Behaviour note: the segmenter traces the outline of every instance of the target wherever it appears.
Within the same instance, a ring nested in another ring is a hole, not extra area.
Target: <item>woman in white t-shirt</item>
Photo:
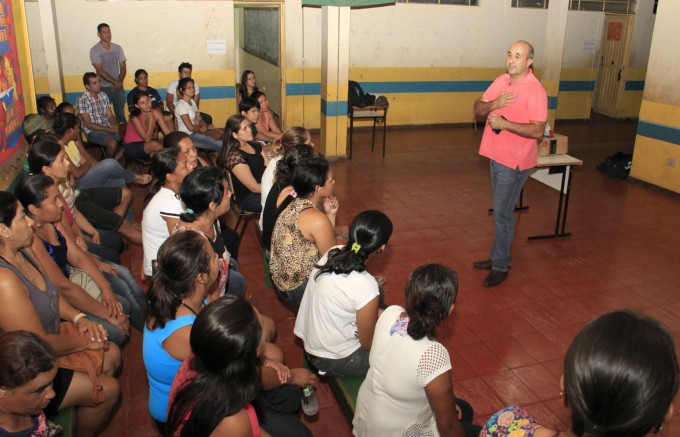
[[[458,288],[457,274],[451,269],[440,264],[430,264],[419,267],[411,273],[406,286],[406,309],[396,305],[388,307],[380,317],[376,325],[370,355],[370,368],[359,391],[353,423],[354,436],[451,436],[478,435],[480,428],[473,425],[469,433],[464,430],[456,412],[456,399],[452,389],[451,364],[447,348],[435,339],[435,330],[453,311]]]
[[[201,116],[197,105],[193,98],[196,90],[193,79],[189,78],[183,78],[179,80],[177,88],[177,96],[174,113],[177,124],[177,130],[191,135],[194,146],[201,147],[211,148],[219,152],[222,147],[223,130],[214,128],[212,125],[207,125]]]
[[[297,316],[294,333],[303,340],[306,353],[311,363],[322,372],[330,375],[351,376],[364,376],[369,369],[369,357],[375,325],[378,318],[380,289],[378,282],[366,269],[365,263],[374,252],[382,252],[390,237],[393,229],[392,221],[383,213],[375,210],[363,211],[355,217],[349,228],[349,239],[345,245],[332,248],[322,257],[311,273]]]

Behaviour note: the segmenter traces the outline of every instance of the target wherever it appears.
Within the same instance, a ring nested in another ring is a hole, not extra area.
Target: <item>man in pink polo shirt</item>
[[[477,116],[488,117],[479,153],[490,159],[490,170],[492,185],[494,228],[494,240],[490,253],[490,259],[474,262],[474,269],[491,270],[483,283],[486,288],[498,285],[506,279],[511,263],[510,255],[514,232],[514,208],[530,171],[537,163],[537,139],[542,137],[547,117],[547,93],[533,74],[531,67],[533,62],[534,52],[532,45],[525,41],[517,41],[510,46],[506,58],[507,73],[498,77],[480,98],[474,103],[474,111]]]

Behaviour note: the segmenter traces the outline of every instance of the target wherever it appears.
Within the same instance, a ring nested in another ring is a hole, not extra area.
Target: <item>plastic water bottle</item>
[[[317,398],[314,390],[311,385],[307,385],[303,390],[302,407],[304,414],[308,416],[313,416],[317,414],[319,407]]]

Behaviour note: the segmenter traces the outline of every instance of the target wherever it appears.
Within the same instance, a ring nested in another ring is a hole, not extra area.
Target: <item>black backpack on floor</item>
[[[595,168],[611,177],[623,180],[627,179],[628,175],[629,175],[632,163],[632,154],[618,152],[606,158]]]

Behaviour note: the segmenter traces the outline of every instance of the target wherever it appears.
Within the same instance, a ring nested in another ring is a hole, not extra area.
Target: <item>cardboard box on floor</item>
[[[567,154],[568,150],[568,137],[563,135],[558,134],[554,134],[554,137],[544,137],[537,142],[538,156],[544,156],[560,154]]]

